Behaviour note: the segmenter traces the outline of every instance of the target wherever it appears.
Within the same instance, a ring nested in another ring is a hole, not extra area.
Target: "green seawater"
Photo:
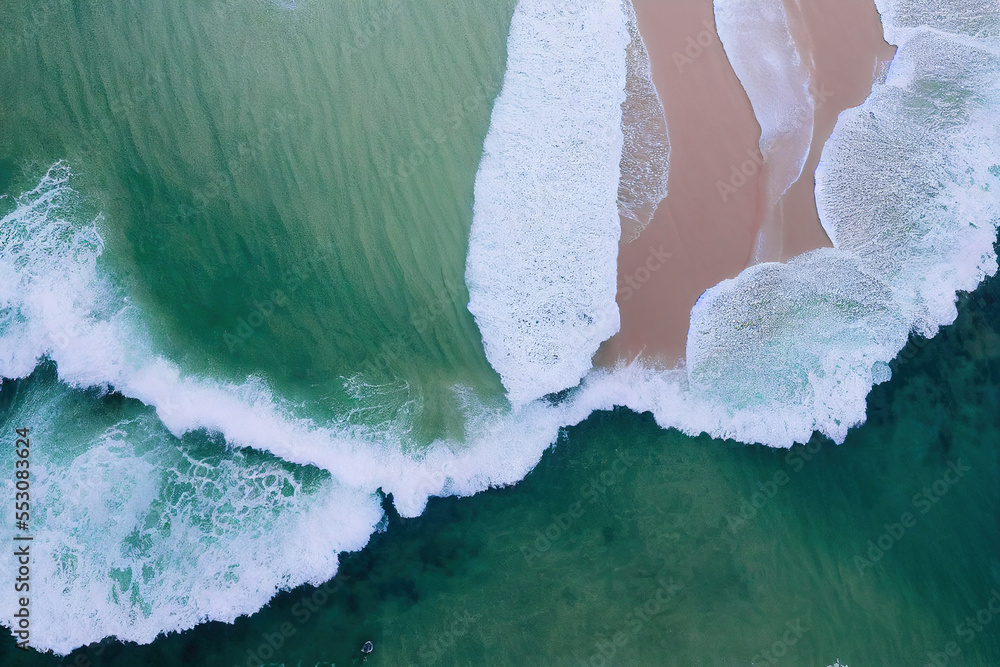
[[[247,665],[260,655],[268,665],[472,665],[476,664],[807,665],[922,665],[943,654],[950,665],[1000,665],[1000,617],[987,611],[992,591],[1000,589],[1000,449],[1000,314],[1000,282],[993,280],[961,303],[959,321],[932,341],[913,340],[893,364],[894,378],[869,395],[869,424],[853,431],[842,446],[820,439],[788,451],[682,436],[631,412],[600,413],[570,430],[522,484],[461,499],[434,499],[419,519],[394,520],[364,551],[346,557],[339,577],[319,588],[304,586],[276,598],[265,610],[231,625],[212,623],[141,646],[109,642],[89,646],[61,659],[20,652],[6,638],[0,656],[4,665]],[[88,410],[113,410],[114,399],[108,397]],[[359,650],[366,640],[376,648],[367,658]],[[954,658],[943,653],[951,641],[960,652]],[[905,512],[913,516],[912,526],[898,527]]]
[[[3,106],[0,151],[5,179],[30,190],[48,165],[64,159],[75,174],[74,186],[103,214],[104,259],[143,308],[158,349],[190,372],[238,382],[253,374],[264,376],[282,397],[309,404],[309,417],[342,416],[362,396],[378,392],[362,416],[368,424],[411,404],[417,439],[460,435],[451,390],[458,384],[489,398],[499,395],[500,382],[486,361],[467,303],[464,270],[475,172],[505,63],[505,43],[514,2],[309,2],[293,8],[266,1],[219,2],[44,3],[0,8],[0,37],[8,45],[0,66],[0,96]],[[369,392],[345,390],[343,378],[352,378]]]
[[[462,437],[463,417],[455,386],[468,388],[485,404],[502,404],[500,381],[485,360],[463,279],[475,173],[502,75],[513,0],[214,2],[136,0],[110,3],[56,1],[0,7],[0,193],[13,197],[33,187],[53,162],[65,159],[87,220],[101,212],[101,269],[141,310],[153,347],[189,373],[235,383],[259,375],[298,415],[373,425],[398,421],[416,447],[436,437]],[[893,378],[869,395],[868,421],[839,446],[821,438],[788,451],[685,436],[626,410],[595,414],[563,435],[522,484],[465,498],[433,498],[421,517],[402,520],[383,499],[390,519],[363,550],[343,556],[338,577],[320,587],[300,586],[231,625],[211,621],[142,646],[109,640],[60,656],[16,650],[9,630],[0,630],[0,666],[335,665],[834,665],[1000,665],[1000,614],[981,613],[1000,584],[1000,283],[994,279],[961,301],[958,321],[930,342],[915,338],[892,365]],[[296,539],[295,514],[331,482],[329,473],[230,444],[203,429],[176,439],[160,423],[153,408],[104,388],[72,389],[59,382],[53,362],[43,362],[28,378],[4,381],[0,393],[0,434],[30,423],[36,439],[34,461],[52,472],[47,521],[71,515],[81,532],[67,537],[113,556],[140,556],[156,568],[89,573],[79,551],[65,550],[60,568],[114,579],[113,595],[147,614],[155,602],[142,595],[175,572],[198,572],[178,538],[183,529],[223,551],[241,532],[279,544]],[[104,533],[101,519],[130,513],[152,478],[142,532]],[[14,604],[5,576],[0,604]]]

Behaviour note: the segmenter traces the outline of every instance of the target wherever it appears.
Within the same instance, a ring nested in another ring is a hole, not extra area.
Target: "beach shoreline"
[[[637,235],[628,233],[635,224],[623,217],[623,238],[620,250],[617,299],[621,317],[621,331],[603,344],[594,361],[607,367],[641,358],[649,364],[670,368],[683,364],[691,309],[704,291],[761,261],[784,261],[811,250],[832,245],[819,220],[814,195],[815,173],[823,148],[842,110],[861,104],[895,50],[883,40],[881,20],[871,0],[806,4],[791,0],[784,3],[789,29],[810,79],[808,92],[813,102],[812,116],[799,119],[805,131],[812,124],[811,140],[801,173],[781,195],[775,198],[773,181],[789,176],[788,156],[761,154],[761,127],[746,91],[728,57],[718,32],[712,0],[682,0],[668,5],[656,0],[633,0],[638,26],[650,59],[652,77],[664,109],[670,148],[668,192],[648,226]]]

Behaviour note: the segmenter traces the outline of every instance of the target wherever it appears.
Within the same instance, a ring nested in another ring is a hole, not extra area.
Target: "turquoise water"
[[[977,53],[952,79],[933,69],[915,87],[941,97],[938,142],[973,148],[953,155],[929,140],[907,153],[908,140],[925,135],[884,110],[929,114],[895,87],[882,88],[871,116],[876,132],[900,123],[899,163],[882,176],[931,163],[878,209],[887,218],[914,209],[904,234],[873,220],[875,245],[843,206],[840,187],[875,188],[878,172],[857,183],[842,175],[869,122],[867,110],[850,116],[821,177],[821,209],[844,221],[841,240],[886,274],[857,280],[873,293],[842,295],[825,255],[810,257],[829,294],[788,278],[769,301],[783,319],[767,343],[792,341],[776,353],[803,380],[769,395],[777,368],[752,356],[757,329],[694,377],[724,377],[696,397],[670,402],[674,379],[594,373],[580,388],[512,409],[468,307],[467,262],[472,226],[497,231],[474,207],[484,141],[498,125],[526,140],[545,127],[506,125],[493,112],[498,93],[522,90],[506,62],[516,2],[180,2],[74,3],[60,0],[36,7],[0,7],[0,120],[0,434],[32,428],[33,645],[49,653],[17,651],[6,628],[0,642],[2,665],[371,664],[923,664],[957,643],[948,664],[1000,665],[1000,618],[968,624],[1000,586],[996,394],[1000,386],[1000,288],[995,280],[960,300],[958,321],[929,342],[916,334],[887,368],[894,340],[947,320],[955,285],[976,285],[994,261],[996,156],[970,161],[991,136],[969,87],[987,75],[996,57]],[[772,445],[818,430],[846,438],[842,445],[818,434],[790,451],[689,434],[707,430],[755,439],[754,413],[783,426]],[[809,364],[841,347],[846,361],[827,377]],[[868,424],[848,431],[857,410],[867,407]],[[919,37],[911,49],[918,64],[929,50]],[[3,447],[0,468],[13,471],[14,453]],[[8,553],[0,576],[15,571]]]
[[[494,393],[498,385],[483,356],[471,317],[465,310],[464,263],[475,170],[504,67],[504,44],[513,3],[309,3],[293,10],[269,3],[129,3],[112,6],[57,3],[34,9],[6,7],[3,20],[16,45],[3,64],[5,123],[0,152],[19,165],[32,160],[18,182],[30,190],[48,165],[63,158],[78,177],[74,185],[106,218],[100,230],[108,250],[102,255],[143,309],[157,348],[192,372],[238,381],[253,373],[264,374],[283,396],[308,403],[321,416],[343,413],[353,398],[343,387],[342,376],[377,386],[403,377],[409,387],[377,403],[415,401],[422,406],[417,421],[429,438],[449,432],[454,420],[440,397],[455,383]]]
[[[1000,586],[1000,535],[995,518],[1000,510],[997,403],[1000,390],[1000,290],[995,280],[967,300],[956,325],[931,342],[914,341],[894,365],[895,380],[874,390],[869,400],[871,423],[853,432],[841,447],[821,438],[788,452],[663,432],[650,419],[627,412],[601,413],[571,430],[521,485],[468,498],[433,500],[419,519],[394,520],[363,552],[346,557],[339,578],[322,588],[303,587],[279,596],[264,610],[231,626],[214,622],[142,647],[113,643],[91,646],[64,659],[25,656],[5,642],[4,665],[71,665],[81,654],[96,665],[245,664],[287,622],[293,631],[267,665],[361,665],[360,644],[371,639],[377,647],[364,664],[605,664],[593,657],[620,631],[628,641],[607,664],[728,665],[768,664],[761,655],[797,623],[804,633],[776,664],[924,664],[953,640],[962,649],[951,665],[1000,665],[1000,618],[995,617],[978,632],[957,634],[958,626],[987,606],[991,590]],[[856,563],[905,511],[918,519],[870,568]],[[940,497],[933,488],[949,468],[949,460],[970,469]],[[938,500],[924,514],[912,498],[927,486]],[[651,613],[636,615],[634,609],[649,602]],[[107,396],[101,408],[111,411],[116,400]],[[28,382],[46,383],[41,371]]]

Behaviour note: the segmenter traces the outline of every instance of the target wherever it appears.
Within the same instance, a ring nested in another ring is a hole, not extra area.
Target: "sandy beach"
[[[650,57],[654,84],[663,103],[671,148],[668,193],[648,227],[635,240],[624,234],[619,256],[620,332],[602,346],[595,361],[608,366],[640,357],[668,368],[683,360],[691,309],[703,291],[760,261],[780,261],[831,243],[820,225],[813,196],[815,168],[840,111],[860,104],[867,97],[881,64],[892,58],[893,48],[883,41],[880,21],[872,0],[827,0],[805,3],[786,0],[789,29],[811,78],[810,92],[815,106],[811,147],[800,177],[779,197],[771,182],[789,176],[790,160],[776,150],[765,161],[759,146],[761,131],[749,99],[727,56],[717,32],[712,0],[634,0],[638,26]]]
[[[816,167],[819,163],[823,148],[830,136],[842,111],[860,105],[867,97],[880,70],[892,60],[896,49],[884,40],[880,18],[872,0],[822,0],[818,1],[786,0],[784,4],[789,20],[789,27],[812,78],[811,90],[815,104],[814,129],[811,151],[799,180],[788,190],[780,203],[783,221],[781,259],[787,259],[829,242],[820,226],[814,195]],[[825,243],[816,243],[821,238]]]

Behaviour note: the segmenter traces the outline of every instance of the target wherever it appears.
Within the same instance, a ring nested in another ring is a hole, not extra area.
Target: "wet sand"
[[[712,0],[634,0],[639,29],[649,53],[653,78],[664,107],[671,147],[668,197],[659,206],[651,223],[633,242],[623,242],[619,256],[619,304],[622,328],[598,353],[596,363],[608,365],[639,358],[669,367],[683,361],[691,309],[702,292],[759,260],[783,260],[830,243],[819,222],[813,193],[815,167],[840,111],[862,103],[869,93],[879,62],[892,57],[893,49],[882,40],[882,28],[872,0],[785,0],[790,30],[813,78],[812,95],[816,103],[813,143],[802,176],[776,203],[768,195],[771,169],[783,169],[778,155],[766,164],[759,149],[760,129],[749,100],[727,58],[716,32]]]
[[[812,148],[801,178],[786,192],[781,204],[784,210],[783,243],[780,254],[782,261],[814,248],[819,221],[815,198],[815,173],[823,148],[833,131],[840,113],[863,103],[870,93],[873,83],[881,68],[892,60],[896,49],[885,41],[879,16],[872,0],[785,0],[784,4],[789,21],[789,27],[812,78],[812,94],[816,107]],[[798,225],[793,222],[798,219],[806,220],[808,224]],[[823,239],[829,246],[829,241],[823,232]]]

